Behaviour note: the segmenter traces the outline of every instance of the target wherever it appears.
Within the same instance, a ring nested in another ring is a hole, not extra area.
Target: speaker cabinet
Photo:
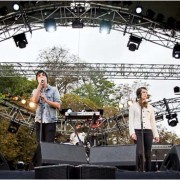
[[[85,149],[83,146],[79,146],[63,144],[51,143],[45,142],[41,142],[37,148],[37,149],[33,158],[33,164],[35,167],[38,166],[47,165],[66,164],[74,165],[87,164],[87,160],[86,156]]]
[[[9,166],[7,162],[1,153],[0,154],[0,170],[10,170]]]
[[[116,173],[117,168],[112,166],[95,165],[80,165],[75,167],[76,171],[76,175],[75,178],[78,179],[115,179]]]
[[[160,170],[163,171],[170,170],[179,171],[180,169],[180,145],[176,145],[178,146],[173,146],[169,152],[168,153],[161,166]]]
[[[136,145],[121,145],[117,146],[105,146],[93,147],[90,149],[90,153],[89,164],[99,165],[116,166],[116,167],[118,166],[122,167],[127,166],[129,167],[132,166],[134,170],[135,169],[136,163]]]
[[[35,167],[35,179],[73,179],[74,177],[74,168],[75,170],[74,166],[66,164],[62,164],[64,165],[55,165],[43,166]]]

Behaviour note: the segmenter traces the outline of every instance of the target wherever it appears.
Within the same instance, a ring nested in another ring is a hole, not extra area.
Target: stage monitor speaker
[[[63,144],[51,143],[45,142],[41,142],[37,148],[37,149],[33,158],[33,164],[35,167],[38,166],[46,165],[65,164],[78,165],[83,164],[87,164],[87,160],[86,156],[85,149],[83,146],[79,146]]]
[[[128,166],[133,166],[133,170],[135,168],[136,164],[136,145],[118,145],[114,146],[101,146],[93,147],[90,149],[90,153],[89,164],[103,165],[112,166],[121,166],[119,167]]]
[[[75,171],[75,167],[71,165],[65,164],[61,165],[53,165],[43,166],[35,167],[35,179],[74,179]]]
[[[10,170],[9,166],[7,162],[1,153],[0,154],[0,170]]]
[[[178,146],[173,146],[168,153],[162,164],[160,168],[161,171],[171,170],[178,171],[180,170],[180,145],[176,145]]]
[[[112,166],[95,165],[78,165],[80,166],[76,166],[75,169],[76,174],[75,179],[115,179],[116,175],[117,168]]]

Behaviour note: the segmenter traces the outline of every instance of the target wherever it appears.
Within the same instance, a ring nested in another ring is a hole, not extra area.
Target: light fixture
[[[9,128],[8,126],[8,131],[11,133],[16,133],[18,130],[20,126],[20,124],[14,121],[10,121]]]
[[[72,28],[83,28],[84,25],[82,21],[81,23],[81,20],[77,19],[73,21],[72,24]]]
[[[142,6],[138,5],[138,7],[137,5],[135,11],[136,13],[137,14],[141,14],[143,10]]]
[[[112,27],[111,22],[106,20],[102,20],[100,23],[100,33],[105,34],[110,34],[111,28]]]
[[[45,19],[44,22],[44,26],[46,31],[48,32],[52,32],[56,31],[56,23],[55,19]]]
[[[4,7],[0,8],[0,14],[1,16],[5,16],[8,12],[8,10],[6,6],[2,6]]]
[[[14,11],[19,11],[20,7],[18,3],[13,3],[13,5],[12,6]]]
[[[149,19],[153,19],[155,15],[155,12],[150,9],[147,9],[146,13],[146,17]]]
[[[156,16],[156,21],[162,23],[164,19],[164,15],[160,13]]]
[[[176,94],[180,92],[180,87],[176,86],[174,88],[174,93]]]
[[[175,112],[174,114],[166,115],[166,117],[168,120],[168,125],[172,127],[175,127],[177,125],[178,121],[177,115]]]
[[[26,100],[24,99],[22,99],[21,102],[22,104],[26,104]]]
[[[35,103],[34,102],[30,102],[29,105],[32,109],[33,108],[35,107]]]
[[[172,56],[177,59],[180,59],[180,44],[177,43],[177,45],[176,43],[173,49]]]
[[[26,46],[26,44],[28,44],[25,34],[26,33],[23,33],[13,36],[13,38],[17,47],[21,48],[25,48]]]
[[[130,51],[134,51],[138,49],[140,44],[142,40],[142,38],[132,35],[131,35],[128,42],[127,46],[127,48],[128,46]]]

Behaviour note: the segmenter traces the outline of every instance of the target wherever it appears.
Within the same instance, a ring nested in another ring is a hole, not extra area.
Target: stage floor
[[[97,171],[93,174],[92,170],[88,171],[87,168],[85,172],[81,172],[81,176],[80,174],[78,178],[75,174],[70,175],[72,176],[70,177],[69,178],[66,172],[65,174],[61,173],[59,174],[55,172],[53,175],[52,172],[46,173],[46,177],[45,178],[43,177],[41,178],[40,176],[37,178],[37,176],[35,170],[28,171],[24,171],[10,170],[12,171],[6,170],[0,170],[0,179],[174,179],[180,179],[180,172],[174,171],[153,172],[146,172],[126,171],[117,169],[115,173],[115,176],[112,175],[112,178],[106,178],[103,176],[101,176],[102,172],[101,170]],[[105,172],[108,173],[108,170]],[[65,177],[66,175],[67,177],[67,178]]]

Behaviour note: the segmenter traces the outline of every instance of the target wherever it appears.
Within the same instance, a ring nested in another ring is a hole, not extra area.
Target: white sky
[[[91,63],[126,63],[159,64],[179,64],[180,60],[172,58],[172,50],[149,42],[144,40],[142,42],[140,45],[139,50],[132,52],[128,50],[127,45],[129,38],[129,34],[126,34],[124,37],[122,32],[110,30],[112,32],[108,35],[104,35],[100,34],[98,28],[88,28],[84,27],[83,29],[73,29],[70,27],[58,27],[56,32],[52,33],[47,33],[44,29],[32,32],[32,38],[30,33],[25,33],[28,41],[27,47],[23,49],[19,49],[15,44],[12,38],[8,40],[4,41],[0,43],[0,62],[35,62],[38,56],[40,50],[48,47],[57,46],[61,46],[66,49],[69,49],[70,53],[74,54],[79,56],[81,60]],[[180,83],[175,80],[146,80],[147,83],[150,84],[149,92],[152,96],[151,98],[153,102],[161,100],[164,98],[174,98],[178,96],[173,93],[174,86],[180,86]],[[164,122],[166,127],[168,127],[172,132],[177,131],[180,126],[180,123],[175,127],[172,128],[168,126],[167,122]],[[135,80],[127,80],[123,79],[118,81],[127,83]]]

